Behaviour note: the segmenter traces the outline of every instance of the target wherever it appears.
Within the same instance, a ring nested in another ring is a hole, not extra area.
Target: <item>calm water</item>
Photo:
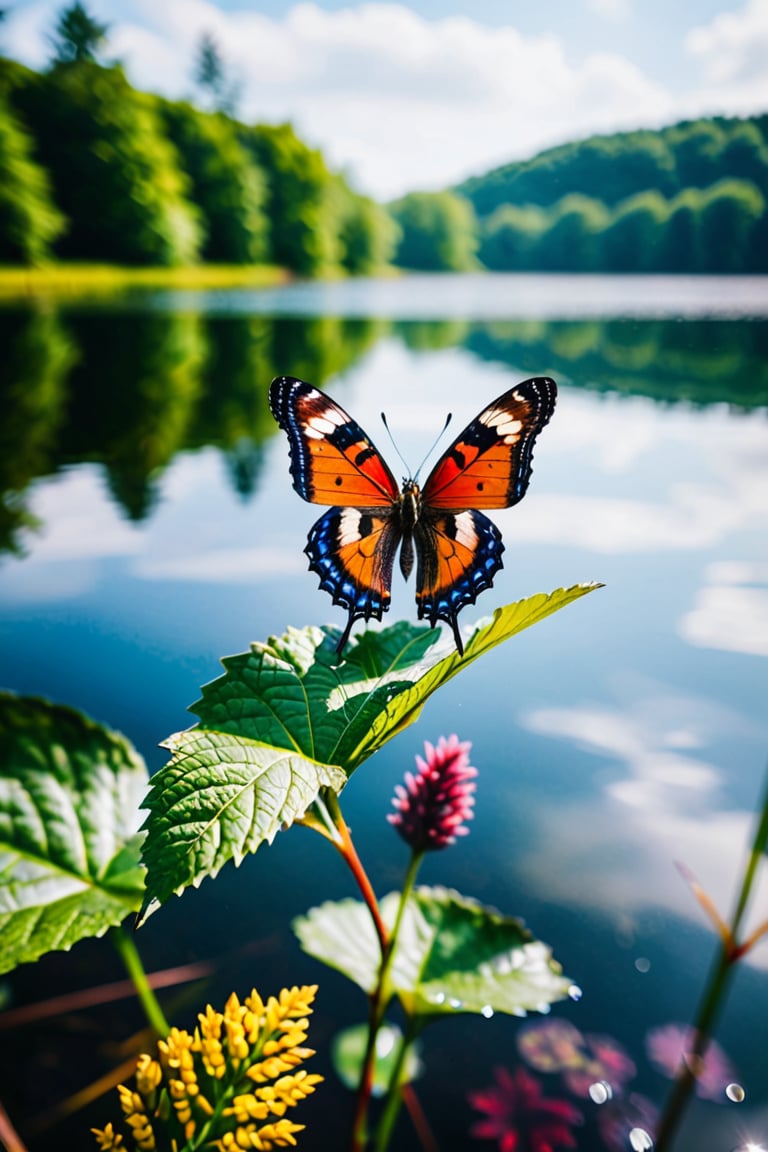
[[[154,770],[164,761],[157,742],[191,721],[184,709],[219,671],[218,658],[290,625],[344,620],[307,570],[302,548],[317,510],[301,502],[289,485],[287,444],[269,416],[265,394],[272,375],[288,372],[326,387],[364,426],[401,474],[378,417],[383,407],[404,458],[416,465],[451,410],[456,430],[519,378],[548,372],[561,385],[557,412],[538,442],[530,491],[521,506],[494,515],[506,542],[505,569],[462,623],[535,592],[596,578],[607,586],[522,635],[467,671],[430,702],[419,721],[362,768],[344,795],[344,811],[379,892],[398,886],[406,854],[385,820],[393,788],[425,741],[453,731],[471,742],[479,774],[476,818],[468,839],[429,860],[421,875],[525,918],[584,992],[582,1002],[555,1007],[553,1015],[622,1043],[638,1066],[630,1088],[660,1104],[669,1084],[649,1063],[643,1043],[648,1029],[691,1016],[715,943],[674,862],[686,863],[727,913],[752,828],[768,751],[768,284],[764,281],[554,277],[416,278],[409,280],[297,286],[282,291],[139,295],[105,305],[0,310],[2,377],[0,568],[0,685],[74,705],[129,735]],[[324,842],[297,828],[244,864],[160,910],[137,939],[150,969],[229,953],[210,996],[215,1003],[230,990],[319,980],[322,992],[313,1037],[320,1069],[333,1031],[364,1016],[364,997],[301,954],[289,931],[290,917],[324,899],[353,894],[352,885]],[[717,1035],[747,1093],[743,1104],[696,1102],[680,1152],[736,1148],[749,1136],[768,1142],[768,1075],[765,1070],[768,946],[739,972]],[[488,1148],[467,1135],[475,1118],[465,1092],[490,1085],[495,1064],[516,1065],[517,1020],[459,1018],[426,1033],[420,1093],[443,1149]],[[89,943],[10,979],[21,1000],[121,975],[105,944]],[[306,1110],[305,1149],[343,1147],[350,1101],[330,1081]],[[25,1096],[23,1059],[3,1096],[22,1124]],[[592,1102],[582,1099],[581,1149],[599,1149]],[[397,577],[391,616],[414,618],[413,591]],[[554,1075],[544,1082],[548,1096],[569,1096]],[[398,1147],[417,1147],[406,1120]],[[25,1044],[44,1048],[48,1034],[40,1028]],[[248,940],[258,944],[246,957],[230,953]],[[752,919],[766,917],[765,889]]]

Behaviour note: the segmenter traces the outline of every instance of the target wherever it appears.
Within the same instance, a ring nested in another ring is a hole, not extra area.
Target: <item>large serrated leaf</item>
[[[191,885],[198,886],[206,876],[214,876],[229,859],[238,865],[246,854],[255,852],[262,842],[271,842],[279,828],[301,818],[324,786],[339,791],[347,780],[341,769],[314,762],[292,751],[221,733],[196,728],[173,736],[165,743],[173,752],[172,760],[153,777],[144,807],[149,809],[144,859],[147,866],[147,895],[142,912]]]
[[[418,888],[412,894],[402,920],[390,976],[390,987],[412,1015],[433,1016],[463,1012],[487,1014],[498,1012],[522,1015],[531,1010],[546,1011],[551,1003],[566,998],[571,985],[545,944],[535,939],[521,922],[444,888]],[[304,951],[340,971],[370,994],[375,987],[380,961],[378,940],[366,906],[356,900],[323,903],[292,923]],[[393,924],[400,895],[392,892],[380,902],[382,916],[388,927]]]
[[[340,633],[331,627],[294,629],[266,644],[255,643],[249,652],[224,659],[225,674],[203,688],[202,698],[192,708],[203,728],[293,750],[313,760],[340,766],[349,774],[397,732],[415,720],[430,694],[490,649],[601,585],[584,584],[528,598],[497,610],[489,623],[477,626],[466,641],[463,658],[440,631],[403,621],[378,631],[370,630],[350,642],[345,660],[339,663],[334,650]]]
[[[81,938],[101,935],[139,907],[144,893],[144,874],[140,864],[139,805],[146,789],[148,774],[142,758],[125,739],[71,709],[40,700],[0,692],[0,973],[52,950],[67,950]]]
[[[347,658],[339,663],[336,651],[339,632],[332,628],[289,629],[283,636],[252,645],[250,651],[224,659],[225,674],[203,688],[202,697],[191,709],[200,718],[197,727],[169,739],[174,759],[152,779],[144,856],[148,871],[144,914],[172,894],[213,874],[230,858],[237,863],[283,827],[302,817],[324,787],[339,792],[354,769],[417,716],[425,701],[438,687],[490,648],[599,586],[579,585],[498,609],[490,623],[477,627],[468,639],[463,658],[438,630],[401,622],[382,630],[366,632],[349,645]]]

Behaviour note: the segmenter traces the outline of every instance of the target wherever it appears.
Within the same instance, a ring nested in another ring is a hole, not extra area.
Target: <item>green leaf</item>
[[[225,674],[203,688],[203,696],[191,709],[199,718],[201,728],[295,751],[308,759],[342,767],[347,776],[395,734],[416,719],[426,700],[435,690],[490,649],[601,585],[584,584],[546,594],[540,594],[496,610],[491,621],[477,625],[467,640],[463,658],[441,631],[404,622],[357,636],[348,646],[346,658],[338,664],[335,649],[340,632],[333,627],[294,629],[268,643],[254,643],[249,652],[224,659]]]
[[[411,1015],[434,1016],[464,1012],[489,1015],[495,1012],[523,1015],[529,1011],[546,1011],[551,1003],[566,998],[571,984],[553,958],[547,945],[535,939],[522,923],[446,888],[417,888],[412,895],[403,915],[391,971],[390,987]],[[304,951],[346,975],[369,995],[375,987],[380,961],[378,940],[365,904],[349,899],[322,904],[293,922],[293,928]],[[386,925],[393,925],[400,894],[391,892],[379,904]]]
[[[147,771],[142,759],[126,739],[71,709],[40,700],[0,692],[0,972],[6,972],[51,950],[67,950],[81,938],[101,935],[139,907],[144,893],[143,870],[140,864],[139,805],[146,789]]]
[[[346,1088],[356,1092],[359,1085],[367,1045],[368,1025],[358,1024],[345,1029],[333,1038],[331,1049],[331,1059],[337,1075]],[[389,1088],[403,1035],[397,1026],[385,1022],[379,1027],[376,1037],[376,1051],[374,1063],[373,1093],[375,1097],[382,1096]],[[409,1045],[399,1079],[400,1084],[410,1083],[421,1075],[422,1069],[418,1041]]]
[[[223,659],[225,674],[203,688],[201,698],[192,708],[200,724],[167,740],[174,757],[151,781],[143,858],[147,868],[147,896],[142,915],[191,884],[197,886],[231,858],[237,864],[264,841],[271,841],[278,829],[302,818],[324,788],[340,791],[355,768],[416,717],[431,693],[490,648],[599,586],[592,584],[535,596],[498,610],[490,622],[477,626],[467,641],[463,658],[439,630],[403,622],[361,635],[349,646],[347,658],[339,663],[336,653],[339,631],[329,627],[290,628],[283,636],[252,645],[248,652]]]
[[[313,762],[295,752],[196,728],[174,735],[164,744],[174,752],[171,761],[152,778],[149,794],[143,805],[150,810],[144,827],[149,831],[143,853],[147,869],[147,896],[142,909],[142,917],[175,892],[180,893],[191,884],[197,887],[206,876],[214,876],[230,858],[238,866],[246,854],[255,852],[263,841],[271,842],[279,828],[301,818],[324,786],[340,791],[346,779],[341,769]]]

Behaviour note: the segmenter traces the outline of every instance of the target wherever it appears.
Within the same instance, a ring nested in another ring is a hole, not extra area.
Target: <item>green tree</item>
[[[185,103],[160,102],[159,106],[169,136],[179,153],[183,167],[192,182],[192,197],[202,212],[207,232],[202,254],[204,259],[215,262],[250,263],[265,259],[268,251],[268,222],[263,209],[266,193],[264,178],[253,157],[239,142],[236,124],[224,115],[202,112]]]
[[[351,190],[340,175],[336,180],[335,203],[338,220],[337,227],[341,251],[341,263],[345,270],[353,274],[367,274],[374,273],[389,264],[394,254],[399,238],[398,225],[384,207],[367,197],[358,194]]]
[[[119,67],[106,68],[87,60],[55,67],[45,76],[32,75],[14,90],[13,98],[35,136],[38,156],[51,175],[56,202],[69,218],[70,226],[57,251],[64,257],[132,264],[180,264],[196,260],[201,240],[199,213],[187,198],[190,184],[180,168],[177,152],[165,135],[154,98],[132,89]]]
[[[95,61],[99,50],[106,41],[109,25],[99,23],[78,0],[72,6],[61,11],[52,40],[54,50],[53,63],[67,63],[85,61]]]
[[[203,32],[198,43],[195,70],[195,82],[203,92],[213,109],[233,115],[235,110],[238,96],[238,83],[229,80],[227,67],[215,37],[209,32]]]
[[[33,158],[33,142],[15,115],[5,94],[0,90],[0,263],[40,263],[50,256],[52,245],[64,230],[65,220],[53,201],[48,173]]]
[[[669,216],[669,204],[657,191],[646,191],[630,198],[620,205],[602,236],[602,265],[605,270],[615,272],[630,272],[649,271],[657,267],[661,250],[660,241]]]
[[[549,215],[546,211],[534,205],[519,206],[506,204],[499,207],[480,224],[480,244],[478,255],[481,261],[487,268],[498,271],[518,271],[531,270],[537,267],[536,254],[542,235],[548,227]]]
[[[334,178],[327,168],[321,152],[310,148],[297,137],[292,125],[261,125],[241,130],[241,143],[253,156],[266,175],[268,188],[265,208],[271,223],[271,260],[304,275],[311,275],[339,264],[342,254],[337,227],[338,221],[333,209]]]
[[[549,270],[564,271],[592,271],[600,266],[599,238],[604,231],[610,219],[610,212],[603,203],[578,194],[573,194],[565,197],[550,211],[547,230],[541,234],[534,255],[537,267]]]
[[[758,226],[764,217],[766,209],[765,197],[756,186],[744,181],[724,180],[709,189],[702,201],[700,225],[701,245],[705,272],[732,273],[747,270],[759,271],[768,270],[768,257],[758,250],[754,242]]]
[[[701,245],[700,225],[702,194],[699,189],[689,188],[680,193],[670,204],[670,211],[660,244],[657,266],[661,271],[678,272],[698,272],[702,270],[704,263]]]
[[[447,191],[434,193],[411,193],[390,205],[390,210],[402,233],[395,259],[398,265],[412,269],[462,271],[477,267],[476,254],[479,243],[477,220],[472,206],[468,200]]]

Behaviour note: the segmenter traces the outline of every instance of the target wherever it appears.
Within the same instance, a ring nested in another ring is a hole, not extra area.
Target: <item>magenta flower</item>
[[[438,740],[436,748],[425,741],[425,759],[416,756],[417,774],[405,773],[405,785],[396,786],[396,795],[392,802],[397,812],[388,815],[388,819],[397,829],[402,838],[417,852],[444,848],[469,831],[462,822],[472,818],[473,812],[476,770],[469,762],[470,742],[460,742],[455,734]]]
[[[584,1036],[588,1057],[581,1068],[573,1067],[564,1071],[564,1081],[569,1090],[579,1096],[589,1096],[592,1085],[598,1081],[609,1085],[612,1090],[617,1093],[621,1092],[628,1081],[635,1077],[637,1068],[629,1055],[616,1040],[609,1036],[591,1035]]]
[[[714,1040],[710,1040],[703,1056],[694,1067],[692,1052],[695,1041],[695,1029],[676,1023],[672,1023],[649,1030],[646,1036],[646,1048],[649,1059],[658,1072],[675,1079],[684,1063],[690,1066],[694,1073],[697,1093],[702,1098],[725,1101],[725,1087],[737,1077],[735,1067],[723,1050]]]
[[[469,1093],[468,1100],[473,1107],[487,1115],[470,1130],[473,1138],[497,1140],[500,1152],[553,1152],[557,1148],[575,1148],[577,1143],[570,1129],[582,1122],[582,1115],[569,1101],[543,1097],[538,1080],[519,1065],[513,1072],[499,1066],[494,1072],[496,1083],[488,1089]]]

